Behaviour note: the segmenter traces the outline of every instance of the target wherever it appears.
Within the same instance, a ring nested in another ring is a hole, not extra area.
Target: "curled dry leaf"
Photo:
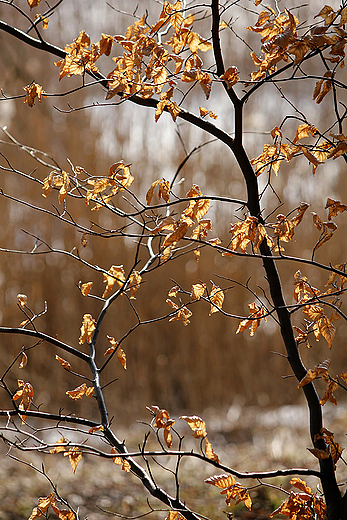
[[[62,358],[57,355],[56,354],[55,358],[63,367],[64,368],[69,371],[71,370],[71,364]]]
[[[313,454],[316,458],[322,460],[322,459],[326,459],[330,457],[330,454],[327,452],[326,451],[315,448],[307,448],[307,450]]]
[[[328,220],[331,220],[332,217],[336,217],[337,216],[339,212],[343,212],[347,210],[347,205],[341,203],[340,201],[328,198],[326,204],[325,209],[328,209],[329,214],[328,215]]]
[[[23,294],[18,294],[17,297],[19,303],[21,307],[24,307],[27,303],[27,295]]]
[[[192,312],[185,306],[180,307],[169,299],[166,299],[166,303],[167,303],[175,310],[177,310],[177,313],[169,319],[169,322],[180,320],[182,320],[183,323],[186,327],[190,322],[189,318],[192,316]]]
[[[63,437],[57,441],[56,440],[56,444],[58,445],[51,449],[49,453],[53,454],[58,453],[64,452],[66,451],[66,447],[64,446],[59,446],[62,444],[66,444],[67,442],[67,440]]]
[[[224,475],[216,475],[209,478],[204,481],[205,483],[210,484],[222,489],[221,494],[226,494],[226,502],[229,506],[231,499],[236,500],[235,505],[243,500],[246,506],[250,511],[252,504],[252,502],[248,492],[240,483],[236,482],[235,478],[231,475],[222,474]]]
[[[113,457],[112,459],[115,464],[120,465],[122,466],[122,470],[126,472],[130,472],[131,468],[130,464],[126,459],[122,457],[116,456],[117,457]],[[111,449],[111,453],[113,454],[118,453],[114,447]]]
[[[116,338],[107,335],[107,338],[109,342],[111,345],[111,347],[110,347],[106,350],[104,354],[105,356],[108,355],[112,354],[116,349],[119,343],[114,339]]]
[[[33,399],[34,394],[32,385],[28,382],[24,382],[23,380],[18,380],[18,389],[13,396],[12,399],[14,401],[21,398],[21,401],[18,407],[20,411],[21,410],[25,412],[30,408],[30,405]],[[23,424],[26,419],[26,413],[21,414]]]
[[[255,302],[248,305],[251,315],[246,319],[241,321],[236,332],[236,334],[243,331],[249,327],[250,329],[250,336],[254,335],[261,322],[261,318],[267,321],[266,315],[267,313],[264,307],[259,308]]]
[[[181,416],[180,419],[185,420],[188,424],[194,433],[193,432],[193,437],[198,438],[205,438],[207,435],[205,422],[198,416]]]
[[[34,103],[36,96],[41,104],[42,97],[46,97],[44,92],[43,87],[36,83],[31,83],[33,84],[28,85],[22,89],[27,93],[24,100],[24,103],[28,103],[28,107],[33,107],[35,103]]]
[[[79,344],[83,344],[86,340],[87,343],[91,343],[92,339],[92,336],[96,327],[95,326],[95,322],[91,314],[84,314],[83,319],[82,325],[80,331]]]
[[[226,70],[224,74],[220,76],[220,80],[221,79],[226,82],[227,88],[228,90],[234,86],[239,80],[239,72],[237,68],[238,67],[232,66]]]
[[[209,316],[219,311],[222,307],[224,301],[225,295],[222,289],[221,289],[213,284],[212,283],[212,288],[209,299],[210,299],[210,304],[211,304]]]
[[[83,296],[88,296],[90,292],[93,285],[93,282],[88,282],[83,284],[82,284],[80,288],[81,292]]]
[[[103,274],[104,279],[104,283],[106,283],[106,287],[102,297],[105,298],[112,290],[116,282],[118,283],[119,287],[123,286],[126,279],[124,270],[123,265],[118,266],[112,265],[108,272]]]
[[[122,348],[118,347],[117,352],[117,357],[121,364],[125,370],[127,369],[126,362],[126,355]]]
[[[220,462],[218,457],[217,454],[214,453],[212,445],[208,440],[206,436],[205,441],[205,453],[206,457],[218,463]]]
[[[21,369],[22,369],[27,365],[28,359],[27,355],[23,352],[21,361],[18,368]]]
[[[92,396],[94,391],[94,387],[87,387],[86,383],[83,383],[83,384],[75,388],[74,390],[68,391],[66,393],[71,399],[76,400],[77,400],[83,397],[83,395],[87,395],[85,396],[90,397]]]
[[[206,289],[206,284],[203,283],[200,283],[192,285],[191,299],[192,301],[199,300],[203,295]]]
[[[104,431],[104,427],[103,425],[99,425],[99,426],[92,427],[89,431],[90,434],[91,432],[91,434],[97,431]]]
[[[72,447],[68,449],[70,450],[64,452],[64,458],[66,455],[69,459],[73,472],[74,473],[75,473],[78,465],[82,458],[82,453],[78,447]]]
[[[44,515],[46,516],[47,511],[52,502],[53,497],[55,497],[54,493],[52,493],[47,497],[40,497],[38,500],[38,506],[33,508],[32,514],[30,516],[28,520],[35,520],[40,517]],[[30,0],[28,0],[29,3]]]

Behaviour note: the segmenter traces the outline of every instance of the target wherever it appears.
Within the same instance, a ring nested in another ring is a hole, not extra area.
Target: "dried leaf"
[[[44,92],[43,87],[36,83],[33,83],[23,88],[26,91],[27,95],[25,96],[24,103],[28,103],[28,107],[33,107],[35,103],[34,103],[36,96],[41,104],[42,97],[47,97]]]
[[[89,282],[82,284],[80,288],[81,292],[83,296],[88,296],[93,285],[93,282]]]
[[[202,297],[206,289],[206,284],[203,283],[193,284],[192,287],[191,300],[193,301],[198,300]]]
[[[18,368],[21,369],[22,369],[27,365],[28,359],[28,358],[24,351],[22,354],[22,358]]]
[[[317,132],[318,131],[316,127],[314,125],[310,125],[306,123],[305,123],[298,126],[295,137],[294,137],[293,141],[294,145],[297,141],[302,139],[310,135],[314,136]]]
[[[218,312],[222,307],[224,301],[225,295],[222,289],[221,289],[213,284],[212,283],[212,287],[209,299],[210,301],[210,311],[209,316],[210,316],[214,313]]]
[[[329,213],[328,216],[328,220],[331,220],[332,217],[336,217],[337,216],[339,212],[343,212],[347,210],[347,205],[341,203],[340,201],[328,198],[326,204],[325,209],[328,209]]]
[[[71,370],[71,364],[62,358],[57,355],[56,354],[55,358],[63,367],[65,369],[69,371]]]
[[[58,445],[51,449],[49,453],[53,454],[58,453],[64,452],[66,451],[66,447],[64,446],[59,446],[60,443],[61,444],[66,444],[67,442],[67,440],[63,437],[57,441],[56,442]]]
[[[83,384],[75,388],[74,390],[68,391],[66,393],[71,399],[76,400],[77,400],[83,397],[83,395],[85,395],[87,390],[87,386],[86,383],[83,383]]]
[[[90,434],[91,432],[91,434],[97,431],[104,431],[104,427],[103,425],[99,425],[99,426],[92,427],[89,431]]]
[[[127,369],[126,362],[126,355],[122,348],[118,347],[117,352],[116,350],[117,357],[121,364],[125,370]]]
[[[82,458],[82,453],[78,447],[72,447],[70,448],[69,448],[68,452],[64,452],[64,456],[68,457],[74,474],[76,470],[78,465]]]
[[[205,439],[205,453],[206,457],[218,463],[220,462],[218,457],[214,452],[212,446],[212,445],[208,440],[206,436]]]
[[[86,340],[87,343],[91,343],[93,334],[96,328],[94,319],[93,319],[91,314],[84,314],[83,319],[82,325],[80,331],[79,344],[83,344]]]
[[[30,516],[28,520],[34,520],[44,515],[46,515],[48,509],[51,504],[53,497],[55,497],[54,493],[52,493],[47,497],[40,497],[38,501],[38,506],[33,508],[32,514]],[[33,3],[33,0],[28,0],[28,2],[32,1]],[[38,2],[41,0],[37,0]]]
[[[193,431],[193,437],[198,438],[205,438],[207,435],[205,422],[198,416],[181,416],[180,419],[185,420]]]
[[[23,294],[18,294],[17,297],[19,303],[21,307],[22,307],[26,306],[27,302],[27,295]]]
[[[220,78],[221,79],[226,82],[227,88],[228,90],[234,86],[239,80],[239,72],[237,68],[237,67],[232,66],[234,67],[229,67]]]
[[[330,457],[330,454],[327,452],[326,451],[315,448],[307,448],[307,450],[311,452],[316,458],[322,460],[322,459],[326,459]]]
[[[112,265],[108,272],[103,274],[104,279],[104,283],[106,283],[106,287],[102,297],[105,298],[112,290],[116,282],[121,287],[123,286],[126,279],[124,270],[123,265],[118,266]]]

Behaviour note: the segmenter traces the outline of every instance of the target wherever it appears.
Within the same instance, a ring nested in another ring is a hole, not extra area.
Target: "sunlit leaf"
[[[93,319],[91,314],[84,314],[82,324],[80,331],[79,344],[83,344],[84,342],[91,343],[93,334],[96,328],[94,319]]]
[[[27,295],[23,294],[18,294],[17,297],[19,303],[21,307],[22,307],[26,306],[27,302]]]
[[[92,433],[91,434],[98,431],[104,431],[104,427],[103,425],[99,425],[99,426],[92,427],[88,432],[88,433]]]
[[[220,462],[218,457],[213,450],[212,444],[208,441],[207,436],[205,439],[205,453],[206,457],[218,463]]]
[[[78,447],[72,447],[66,452],[65,450],[64,454],[64,458],[66,455],[69,459],[73,472],[74,474],[76,471],[77,467],[79,463],[82,459],[82,453]]]
[[[88,282],[83,284],[82,284],[80,288],[81,292],[83,296],[88,296],[91,290],[93,283],[94,282]]]
[[[43,87],[36,83],[33,83],[23,88],[26,91],[27,95],[25,96],[24,103],[28,103],[28,107],[33,107],[35,103],[34,103],[36,96],[41,104],[42,97],[47,97],[44,92]]]
[[[207,435],[205,422],[198,416],[181,416],[180,419],[185,420],[188,424],[194,433],[192,435],[196,438],[205,438]]]
[[[238,67],[232,66],[226,70],[224,74],[220,76],[220,80],[221,78],[226,84],[228,89],[232,88],[239,80],[239,72],[237,68]]]
[[[25,352],[22,353],[22,358],[18,368],[21,369],[22,369],[27,365],[28,359],[28,358]]]
[[[71,370],[71,364],[62,358],[57,355],[56,354],[55,358],[63,367],[64,368],[69,371]]]
[[[212,287],[211,292],[209,296],[210,304],[210,311],[209,316],[219,311],[222,307],[224,301],[225,295],[223,291],[220,287],[216,286],[213,283]]]
[[[55,447],[51,449],[49,453],[51,453],[51,454],[64,452],[66,451],[66,447],[64,446],[60,446],[60,444],[66,444],[67,442],[67,440],[63,437],[56,441],[56,444],[59,446],[55,446]]]

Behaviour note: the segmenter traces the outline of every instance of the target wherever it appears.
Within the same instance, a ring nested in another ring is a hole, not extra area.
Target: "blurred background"
[[[115,358],[103,373],[103,384],[118,379],[104,390],[110,413],[118,423],[126,424],[145,415],[145,406],[156,405],[168,409],[171,413],[202,414],[207,408],[228,411],[232,405],[278,406],[300,402],[302,396],[293,377],[285,378],[290,372],[284,353],[282,342],[274,321],[263,323],[252,339],[248,331],[235,335],[239,321],[216,313],[209,317],[209,304],[200,302],[189,308],[194,312],[189,326],[164,320],[139,328],[121,345],[127,356],[127,372]],[[153,110],[127,102],[119,106],[95,107],[68,113],[70,107],[79,108],[105,99],[102,87],[95,86],[64,97],[50,97],[30,108],[21,99],[0,100],[0,122],[19,143],[49,153],[65,171],[71,171],[67,158],[93,175],[107,175],[110,165],[121,160],[130,165],[135,180],[131,188],[142,201],[152,181],[163,177],[170,181],[187,152],[212,139],[203,132],[165,114],[155,124]],[[17,306],[17,293],[28,295],[28,305],[36,312],[43,310],[46,300],[49,311],[35,323],[37,328],[77,348],[83,313],[96,317],[101,308],[100,302],[81,295],[75,283],[93,281],[93,293],[101,295],[104,288],[103,277],[63,255],[22,255],[0,251],[0,294],[1,326],[17,327],[24,318]],[[154,319],[170,311],[166,301],[168,290],[177,283],[187,290],[201,280],[211,287],[210,280],[228,290],[223,308],[230,313],[248,316],[248,306],[255,298],[244,288],[219,276],[246,284],[261,297],[267,287],[261,262],[252,258],[224,257],[204,248],[198,264],[191,252],[146,275],[134,305],[142,319]],[[286,253],[309,259],[320,233],[312,225],[311,210],[326,219],[325,200],[330,197],[346,203],[347,197],[344,177],[346,166],[342,159],[320,165],[314,178],[311,167],[305,158],[299,158],[289,164],[282,164],[278,177],[272,180],[277,196],[268,188],[262,199],[264,215],[290,212],[304,200],[312,205],[295,234],[294,242],[286,245]],[[81,233],[57,219],[1,196],[0,248],[30,252],[36,241],[24,231],[40,237],[55,248],[70,250],[77,248],[82,258],[105,269],[122,264],[126,270],[132,266],[135,248],[133,240],[118,237],[107,239],[89,237],[87,248],[81,248]],[[323,133],[334,121],[331,92],[319,106],[311,100],[316,79],[286,83],[263,86],[248,102],[245,109],[245,146],[251,159],[260,154],[265,143],[272,144],[270,132],[287,115],[295,114],[291,102]],[[63,2],[51,19],[43,37],[60,48],[72,42],[83,28],[95,43],[102,34],[123,34],[135,20],[127,14],[135,11],[140,17],[148,8],[150,24],[157,20],[161,7],[157,2],[109,1]],[[15,367],[6,379],[14,391],[18,377],[34,384],[35,401],[45,411],[57,412],[61,408],[99,420],[96,407],[91,411],[88,398],[73,403],[64,393],[81,383],[67,372],[54,359],[56,353],[71,362],[73,371],[87,373],[85,367],[50,345],[42,344],[28,352],[28,363],[23,371]],[[7,97],[23,94],[23,87],[35,80],[49,93],[62,93],[81,84],[81,78],[65,78],[59,83],[55,57],[29,47],[6,33],[0,32],[1,89]],[[229,150],[222,144],[212,140],[192,156],[181,171],[174,192],[182,197],[195,182],[205,195],[221,195],[243,200],[246,196],[244,183],[239,169]],[[242,80],[246,80],[255,67],[242,37],[260,54],[259,37],[244,29],[258,20],[255,12],[235,4],[223,17],[234,29],[223,31],[221,37],[226,67],[237,65]],[[202,105],[219,115],[215,124],[228,132],[233,133],[233,109],[221,86],[215,83],[208,102],[197,85],[183,105],[195,114]],[[57,201],[56,191],[44,200],[40,186],[15,173],[0,171],[0,186],[3,192],[31,204],[52,210]],[[332,356],[332,372],[346,370],[347,354],[345,347],[347,324],[336,321],[337,332],[332,355],[324,339],[312,341],[313,349],[301,347],[303,360],[309,367]],[[98,348],[99,363],[108,346],[107,335],[119,338],[137,321],[125,298],[119,298],[111,308],[101,330]],[[314,287],[324,290],[328,274],[311,266],[279,262],[286,302],[293,303],[293,275],[299,267]],[[2,134],[0,150],[15,169],[44,178],[49,172]],[[236,205],[213,202],[207,217],[212,219],[213,229],[209,237],[218,236],[228,244],[230,224],[242,216]],[[336,219],[339,228],[330,242],[317,251],[316,259],[324,263],[341,263],[346,260],[345,213]],[[103,210],[92,213],[83,201],[69,201],[68,208],[75,220],[89,228],[91,220],[107,229],[120,227],[118,218]],[[1,335],[0,373],[4,372],[23,345],[32,346],[35,341],[19,336]],[[0,4],[0,16],[9,23],[26,30],[27,21],[9,5]],[[292,11],[301,21],[310,20],[320,11],[317,2],[311,2]],[[209,17],[194,29],[206,37],[210,36],[210,21]],[[289,120],[284,127],[284,134],[293,139],[298,122]],[[202,55],[206,68],[214,63],[211,51]],[[317,57],[304,71],[313,74],[320,61]],[[106,58],[99,67],[106,75],[112,68]],[[10,405],[7,397],[0,393],[0,406],[4,408]],[[292,321],[299,327],[303,321],[302,314],[298,312]],[[115,45],[110,56],[121,55],[121,49]],[[269,178],[264,173],[259,182],[263,188]],[[346,73],[340,70],[340,79],[344,82]],[[235,89],[241,94],[242,84]]]

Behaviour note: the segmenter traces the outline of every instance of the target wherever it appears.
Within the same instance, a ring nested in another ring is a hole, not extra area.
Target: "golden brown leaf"
[[[320,376],[325,381],[329,381],[329,377],[328,370],[330,365],[331,359],[327,359],[321,363],[316,364],[313,370],[309,369],[304,377],[300,382],[298,386],[298,388],[300,388],[309,383],[317,377]]]
[[[325,393],[323,397],[320,401],[320,403],[322,406],[329,400],[332,404],[337,405],[337,402],[333,392],[337,390],[338,386],[338,383],[331,379],[327,382],[327,385]]]
[[[68,391],[66,393],[71,399],[76,400],[77,400],[83,397],[83,395],[85,395],[87,391],[87,387],[86,383],[83,383],[83,384],[75,388],[74,390]]]
[[[327,452],[326,451],[315,448],[307,448],[307,450],[311,452],[316,458],[322,460],[322,459],[326,459],[330,457],[330,454]]]
[[[85,393],[86,396],[90,398],[91,398],[94,392],[94,387],[87,387]]]
[[[124,270],[123,265],[115,266],[117,265],[112,265],[108,272],[103,274],[104,279],[104,283],[106,283],[106,287],[102,297],[105,298],[112,290],[116,282],[121,287],[123,286],[126,279]]]
[[[87,343],[91,343],[93,334],[96,327],[95,326],[95,322],[91,314],[84,314],[82,324],[80,331],[79,344],[83,344],[86,340]]]
[[[285,215],[281,214],[280,214],[278,215],[277,216],[277,224],[273,224],[274,232],[275,236],[277,236],[279,240],[284,242],[288,242],[293,240],[294,232],[294,223],[287,219]]]
[[[331,220],[332,217],[336,217],[337,216],[339,212],[343,212],[347,210],[347,205],[341,203],[340,201],[328,198],[326,204],[325,209],[328,209],[329,213],[328,216],[328,220]]]
[[[22,307],[26,306],[27,302],[27,295],[23,294],[18,294],[17,297],[19,303],[21,307]]]
[[[24,351],[22,354],[22,358],[18,368],[21,369],[22,369],[27,365],[28,359],[28,358]]]
[[[236,334],[245,330],[250,326],[250,336],[254,336],[255,332],[259,326],[262,318],[267,322],[266,313],[266,309],[263,307],[259,308],[255,303],[248,304],[249,310],[251,314],[247,319],[241,321],[236,332]]]
[[[125,370],[127,369],[126,362],[126,355],[122,348],[118,347],[117,352],[116,350],[117,357],[121,364]]]
[[[198,438],[205,438],[207,435],[205,422],[198,416],[181,416],[180,419],[185,420],[188,424],[194,433],[193,432],[193,437]]]
[[[117,456],[119,457],[114,457],[112,458],[114,463],[118,465],[122,465],[122,470],[126,472],[130,472],[131,468],[131,466],[130,464],[125,458],[121,457]],[[111,453],[117,453],[117,451],[114,447],[111,449]]]
[[[185,306],[180,307],[169,299],[166,299],[166,303],[167,303],[175,310],[177,310],[177,313],[170,318],[169,322],[180,320],[182,320],[183,324],[186,326],[190,323],[189,319],[192,315],[192,312]]]
[[[198,300],[202,297],[206,289],[206,284],[203,283],[193,284],[192,287],[191,300],[193,301]]]
[[[31,9],[38,6],[41,0],[27,0],[28,4],[29,5]]]
[[[36,96],[41,104],[42,97],[47,97],[44,92],[43,87],[36,83],[33,83],[23,88],[26,91],[27,95],[25,96],[24,103],[28,103],[28,107],[33,107],[35,103],[34,103]]]
[[[58,446],[61,444],[66,444],[67,442],[67,440],[63,437],[57,441],[55,443],[59,445],[51,449],[49,453],[51,453],[51,454],[64,452],[66,451],[66,447],[64,446]]]
[[[91,434],[97,431],[104,431],[104,427],[103,425],[99,425],[99,426],[92,427],[89,431],[88,433],[92,433]]]
[[[164,439],[166,443],[168,448],[170,449],[172,445],[173,438],[170,430],[171,426],[175,423],[175,420],[171,419],[168,419],[165,425],[164,430]]]
[[[80,288],[83,296],[88,296],[92,287],[93,283],[94,282],[89,282],[82,284]]]
[[[292,485],[305,493],[312,495],[313,494],[311,488],[307,486],[306,482],[297,477],[293,477],[290,481],[290,485],[291,483]]]
[[[302,139],[310,135],[314,136],[317,132],[318,131],[316,127],[314,125],[310,125],[306,123],[305,123],[298,126],[295,137],[294,137],[293,141],[294,145],[297,141]]]
[[[62,358],[57,355],[56,354],[55,358],[63,367],[64,368],[69,371],[71,370],[71,364]]]
[[[64,452],[64,456],[68,457],[74,474],[76,470],[78,465],[82,458],[82,453],[78,447],[72,447],[70,448],[69,448],[68,452]]]
[[[232,66],[226,70],[224,74],[220,76],[220,80],[221,79],[226,82],[227,88],[228,90],[234,86],[239,80],[239,72],[237,68],[238,67]]]
[[[222,289],[221,289],[213,284],[209,298],[210,302],[210,311],[209,316],[210,316],[214,313],[218,312],[222,307],[224,301],[225,295]]]
[[[204,116],[209,115],[211,118],[216,119],[218,118],[218,115],[214,114],[212,111],[207,109],[203,107],[199,107],[200,116],[202,117],[206,117]]]
[[[13,396],[11,400],[16,400],[21,398],[21,401],[18,407],[20,410],[26,412],[29,408],[34,396],[33,389],[32,385],[28,382],[24,382],[23,380],[18,380],[18,389]],[[26,419],[26,413],[21,414],[22,422],[24,423]]]
[[[214,452],[212,446],[212,445],[208,440],[206,436],[205,439],[205,453],[206,457],[218,463],[220,462],[218,457]]]
[[[179,287],[177,286],[175,286],[171,288],[168,292],[168,296],[172,297],[176,297],[179,290]]]
[[[294,226],[298,226],[301,222],[306,211],[310,205],[311,204],[309,204],[305,202],[301,202],[299,207],[297,211],[298,211],[297,215],[291,220]]]
[[[134,270],[131,274],[129,280],[129,284],[128,289],[130,290],[131,288],[131,294],[130,299],[136,299],[135,295],[137,291],[140,287],[140,285],[142,278],[138,271]]]
[[[231,475],[221,474],[223,475],[215,475],[211,477],[210,477],[204,481],[205,483],[210,484],[223,489],[228,488],[236,484],[236,482],[235,478]]]
[[[32,514],[30,516],[28,520],[34,520],[44,515],[46,516],[47,511],[52,501],[55,497],[54,493],[52,493],[47,497],[40,497],[38,501],[38,506],[33,508]],[[28,0],[29,3],[30,0]],[[39,1],[41,0],[36,0]]]

